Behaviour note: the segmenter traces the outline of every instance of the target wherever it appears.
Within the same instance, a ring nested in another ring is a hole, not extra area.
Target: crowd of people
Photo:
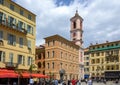
[[[64,81],[66,80],[62,81],[55,79],[51,80],[47,79],[42,79],[38,81],[33,81],[32,77],[29,82],[29,85],[81,85],[81,80],[74,79],[74,78],[71,80],[70,80]],[[87,85],[94,85],[92,83],[92,79],[90,77],[88,81],[87,80]]]

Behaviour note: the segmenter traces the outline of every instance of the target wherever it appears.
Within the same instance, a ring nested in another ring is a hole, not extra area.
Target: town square
[[[120,28],[120,2],[117,0],[0,0],[0,85],[120,85]]]

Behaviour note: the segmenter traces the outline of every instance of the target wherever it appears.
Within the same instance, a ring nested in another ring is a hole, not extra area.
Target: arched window
[[[73,22],[73,28],[76,28],[76,22]]]

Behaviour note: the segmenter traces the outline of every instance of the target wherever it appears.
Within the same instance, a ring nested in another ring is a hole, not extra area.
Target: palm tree
[[[31,73],[38,67],[34,65],[36,64],[31,64],[29,68],[29,72]]]

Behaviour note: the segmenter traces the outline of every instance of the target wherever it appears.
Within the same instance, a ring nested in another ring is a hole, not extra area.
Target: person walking
[[[77,80],[77,81],[76,85],[81,85],[81,80]]]
[[[56,79],[55,78],[54,83],[56,85],[58,85],[58,80]]]
[[[34,81],[32,77],[31,77],[29,81],[29,84],[32,85],[34,84]]]
[[[90,77],[87,83],[87,85],[93,85],[92,79]]]

